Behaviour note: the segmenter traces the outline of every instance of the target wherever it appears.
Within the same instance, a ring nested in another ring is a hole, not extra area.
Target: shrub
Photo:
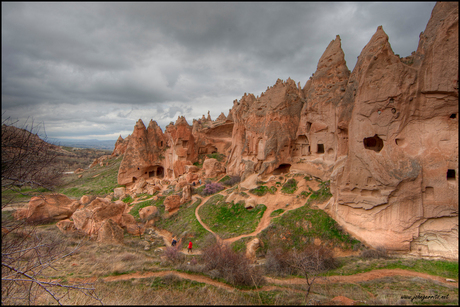
[[[297,187],[297,183],[295,179],[289,179],[283,186],[281,189],[281,191],[288,194],[292,194],[296,191]]]
[[[241,181],[241,177],[239,176],[231,176],[230,178],[224,181],[223,182],[224,185],[228,186],[232,186],[240,182]]]
[[[253,194],[258,196],[262,196],[266,194],[268,192],[268,188],[269,187],[261,185],[263,186],[259,186],[256,188],[249,190],[249,192]]]
[[[278,247],[270,250],[267,252],[266,261],[266,271],[280,276],[296,274],[297,275],[303,275],[307,274],[311,275],[315,275],[328,270],[336,268],[337,264],[336,260],[333,257],[333,253],[330,248],[313,244],[308,244],[301,250],[292,249],[288,250],[284,250]]]
[[[219,183],[213,182],[209,182],[211,183],[206,183],[205,187],[202,192],[201,195],[204,196],[215,194],[215,193],[219,192],[225,188]]]
[[[249,259],[247,259],[243,253],[238,253],[232,250],[230,246],[217,243],[202,250],[202,259],[205,265],[205,269],[216,278],[223,278],[229,283],[233,285],[246,286],[250,286],[250,287],[262,285],[265,281],[261,271],[258,268],[251,266]]]
[[[373,259],[388,258],[388,254],[386,249],[384,247],[380,246],[375,249],[367,249],[362,251],[361,253],[361,257],[367,259]]]
[[[131,203],[135,200],[130,196],[132,195],[127,195],[126,197],[121,200],[125,203]]]
[[[168,246],[164,249],[163,254],[165,257],[167,262],[172,264],[176,264],[181,262],[185,259],[185,255],[182,254],[178,248],[172,246]]]

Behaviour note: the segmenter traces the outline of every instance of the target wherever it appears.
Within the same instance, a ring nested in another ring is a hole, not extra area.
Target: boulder
[[[191,200],[192,192],[191,186],[189,185],[185,185],[182,192],[182,197],[180,201],[181,205],[182,204],[190,200]]]
[[[203,164],[203,169],[205,173],[205,178],[215,178],[224,173],[225,173],[225,168],[220,162],[213,158],[209,158],[211,159],[206,159]]]
[[[123,244],[124,237],[123,233],[123,229],[115,222],[111,219],[110,218],[105,220],[101,223],[101,225],[97,235],[97,241],[102,243],[115,244]]]
[[[61,232],[66,234],[73,233],[77,231],[77,229],[74,224],[74,222],[69,220],[70,219],[66,219],[58,222],[56,225]]]
[[[117,198],[121,199],[121,195],[122,196],[126,194],[126,188],[124,187],[118,187],[114,189],[114,197]]]
[[[180,204],[180,197],[177,195],[172,195],[167,197],[166,197],[164,201],[165,210],[169,212],[175,210],[173,209],[179,208]]]
[[[147,219],[150,216],[157,213],[158,212],[158,208],[155,206],[146,206],[148,207],[141,208],[139,211],[139,217],[143,220]]]
[[[34,223],[39,224],[44,223],[48,223],[52,221],[57,221],[70,218],[71,215],[82,205],[77,201],[73,200],[62,194],[52,194],[38,197],[32,197],[28,204],[27,208],[15,212],[14,215],[17,219],[25,218],[28,223]]]

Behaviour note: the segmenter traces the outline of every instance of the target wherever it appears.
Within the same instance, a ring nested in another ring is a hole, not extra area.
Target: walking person
[[[193,245],[191,240],[190,242],[189,240],[188,249],[188,253],[192,253],[192,245]]]
[[[171,246],[174,246],[172,247],[176,246],[177,241],[175,240],[177,239],[173,238]]]

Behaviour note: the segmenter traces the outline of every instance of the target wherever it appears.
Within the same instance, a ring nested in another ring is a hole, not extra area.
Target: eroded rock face
[[[241,186],[256,187],[258,178],[295,171],[331,181],[332,198],[324,209],[346,230],[366,244],[375,247],[382,246],[390,250],[458,259],[458,2],[439,2],[435,6],[425,31],[420,36],[418,50],[403,59],[394,54],[383,28],[379,27],[359,56],[353,73],[348,70],[338,36],[331,42],[318,62],[317,70],[303,88],[292,80],[279,80],[258,97],[248,93],[235,103],[226,118],[223,113],[213,122],[209,114],[194,122],[191,128],[181,116],[176,123],[168,125],[163,136],[160,127],[150,130],[167,144],[168,148],[147,140],[154,139],[138,121],[130,140],[119,173],[119,184],[131,183],[148,174],[145,170],[153,165],[163,168],[163,176],[168,179],[181,179],[175,182],[183,186],[202,177],[211,178],[225,171],[229,175],[239,175],[242,180]],[[220,168],[214,159],[205,159],[202,171],[191,165],[211,153],[225,154],[226,158]]]
[[[32,197],[28,204],[27,208],[16,211],[13,215],[18,219],[23,219],[25,218],[28,223],[34,223],[38,224],[67,219],[82,205],[78,201],[72,200],[62,194],[53,194],[51,195],[47,195],[35,197]]]
[[[82,230],[85,234],[90,235],[94,235],[98,233],[104,221],[110,218],[114,222],[119,225],[122,225],[122,217],[127,205],[121,201],[111,202],[107,199],[98,197],[85,207],[76,211],[72,214],[72,218],[77,229]]]
[[[352,234],[373,247],[381,245],[390,250],[410,251],[416,254],[457,258],[458,248],[458,80],[458,3],[437,3],[434,9],[426,30],[421,36],[418,50],[410,57],[403,59],[393,53],[386,34],[380,26],[363,51],[350,78],[354,82],[346,89],[354,98],[348,130],[349,140],[347,160],[335,166],[331,188],[335,200],[329,211],[334,218]]]
[[[241,176],[242,180],[254,173],[263,174],[270,173],[283,163],[291,163],[290,151],[294,145],[300,117],[300,112],[304,102],[304,94],[291,78],[285,82],[278,79],[275,85],[269,88],[259,97],[245,94],[240,101],[235,101],[231,112],[234,122],[231,152],[227,160],[227,173]]]
[[[169,212],[175,209],[179,208],[180,204],[180,197],[177,195],[173,195],[166,197],[164,201],[165,210]]]
[[[123,229],[115,222],[111,219],[107,219],[102,222],[101,225],[100,229],[97,236],[97,242],[116,244],[123,244],[123,240],[124,238],[123,233]]]
[[[204,177],[207,178],[216,178],[224,173],[225,173],[225,168],[220,162],[213,158],[209,158],[211,159],[206,159],[203,164]]]

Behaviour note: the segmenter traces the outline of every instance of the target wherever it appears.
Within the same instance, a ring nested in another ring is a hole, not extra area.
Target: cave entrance
[[[319,154],[323,154],[325,152],[324,149],[324,144],[317,144],[317,153]]]
[[[163,178],[164,176],[164,168],[161,166],[155,166],[150,172],[149,170],[149,175],[150,179],[152,177]]]
[[[282,174],[289,173],[291,165],[289,164],[281,164],[280,166],[273,171],[273,175],[278,175]]]
[[[365,138],[363,140],[364,148],[369,150],[373,150],[377,152],[380,152],[384,145],[383,141],[381,138],[380,139],[376,133],[373,137]]]
[[[447,174],[447,180],[456,180],[456,173],[454,169],[448,169]]]

